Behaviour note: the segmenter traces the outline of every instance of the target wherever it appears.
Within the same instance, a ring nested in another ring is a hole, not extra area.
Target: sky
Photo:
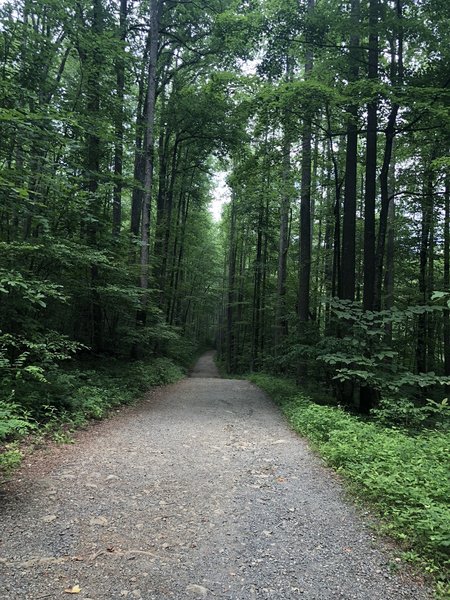
[[[209,209],[215,222],[220,221],[223,205],[229,202],[231,193],[230,189],[226,183],[226,178],[228,175],[228,171],[217,171],[213,177],[213,188],[212,192],[213,198],[210,204]]]

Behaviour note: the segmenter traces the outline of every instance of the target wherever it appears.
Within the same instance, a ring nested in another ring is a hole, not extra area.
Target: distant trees
[[[110,5],[103,0],[49,2],[24,0],[0,6],[1,39],[0,238],[0,335],[1,369],[29,369],[29,376],[56,368],[62,358],[81,351],[125,356],[162,353],[182,338],[196,343],[214,337],[220,314],[219,349],[229,371],[267,368],[327,382],[341,400],[369,410],[381,394],[418,392],[418,374],[427,373],[427,387],[450,371],[449,318],[445,295],[449,288],[448,181],[449,172],[448,89],[449,33],[444,9],[437,2],[417,3],[412,0],[280,1],[119,2]],[[212,223],[206,208],[211,197],[211,175],[218,164],[229,171],[232,199],[219,228]],[[47,348],[47,364],[35,348]],[[11,377],[6,394],[15,389]]]
[[[448,314],[433,292],[447,287],[447,222],[444,209],[448,171],[448,81],[444,67],[448,53],[445,19],[435,6],[402,0],[383,2],[376,0],[314,3],[305,1],[294,5],[260,4],[261,42],[258,56],[260,83],[250,99],[244,94],[242,101],[254,105],[247,127],[250,137],[243,164],[253,164],[265,147],[259,133],[264,123],[270,143],[270,185],[257,167],[242,185],[242,159],[235,161],[230,183],[234,192],[236,247],[245,234],[243,265],[238,302],[240,313],[228,338],[234,340],[235,367],[242,370],[261,367],[326,380],[341,401],[354,403],[367,412],[381,394],[417,393],[419,378],[432,394],[432,386],[444,382]],[[264,282],[264,306],[260,309],[259,336],[266,340],[256,362],[246,332],[253,322],[260,289],[251,285],[256,276]],[[252,204],[258,189],[260,205],[270,207],[263,232],[268,241],[263,262],[252,263],[252,255],[260,256],[260,226],[254,227]],[[291,68],[288,80],[280,67],[282,56],[289,56]],[[280,38],[281,23],[290,34]],[[288,172],[292,182],[289,188],[284,184]]]
[[[123,0],[113,5],[100,0],[47,2],[4,2],[0,8],[1,31],[0,66],[2,72],[0,160],[0,303],[0,368],[4,374],[1,390],[4,398],[14,394],[19,384],[14,372],[20,371],[25,378],[39,377],[53,386],[61,360],[80,352],[118,356],[161,354],[184,338],[194,346],[214,337],[221,283],[221,262],[217,232],[208,213],[213,153],[222,154],[233,141],[235,126],[230,126],[227,80],[211,73],[232,64],[236,55],[227,48],[228,3],[202,2],[192,5],[155,0],[150,5]],[[45,403],[45,397],[37,397],[29,403]]]

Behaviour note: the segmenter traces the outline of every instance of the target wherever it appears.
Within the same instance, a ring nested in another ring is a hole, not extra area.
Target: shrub
[[[31,431],[36,431],[38,435],[51,435],[58,441],[68,441],[67,426],[71,429],[82,426],[90,419],[102,419],[111,408],[132,402],[145,391],[153,387],[174,382],[183,376],[184,371],[170,360],[166,358],[157,358],[150,362],[134,362],[109,359],[94,362],[95,368],[83,367],[83,363],[78,363],[76,368],[64,370],[57,368],[50,369],[44,382],[34,382],[33,386],[21,386],[23,407],[17,403],[0,401],[0,442],[18,439]],[[20,463],[21,455],[19,449],[4,446],[0,451],[0,471],[9,472]]]
[[[35,424],[31,422],[29,416],[17,403],[11,402],[0,401],[0,441],[12,437],[17,437],[25,435],[26,433],[35,428]]]

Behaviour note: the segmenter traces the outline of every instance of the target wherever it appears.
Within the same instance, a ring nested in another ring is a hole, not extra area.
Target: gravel
[[[37,451],[12,481],[1,488],[0,571],[0,598],[8,599],[68,598],[70,591],[83,600],[143,599],[148,600],[216,598],[231,600],[349,599],[375,600],[432,598],[431,591],[396,558],[394,550],[373,535],[366,518],[348,501],[337,476],[290,430],[279,411],[263,393],[247,381],[220,379],[210,353],[202,357],[189,379],[149,393],[136,407],[122,409],[117,415],[77,435],[75,445]]]

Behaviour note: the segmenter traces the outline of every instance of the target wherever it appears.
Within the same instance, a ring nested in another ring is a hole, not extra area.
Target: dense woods
[[[223,155],[230,134],[225,126],[231,107],[227,78],[220,73],[236,61],[226,42],[227,12],[222,15],[223,26],[215,21],[225,8],[218,3],[134,2],[123,0],[119,3],[26,0],[1,4],[1,121],[0,286],[0,352],[2,415],[23,409],[41,421],[56,411],[76,409],[79,400],[64,397],[69,359],[76,358],[81,366],[95,357],[142,360],[166,355],[181,363],[191,360],[196,348],[211,337],[221,280],[221,260],[217,236],[208,211],[215,152]]]
[[[228,260],[228,289],[222,321],[220,348],[229,372],[263,369],[288,374],[304,382],[321,381],[341,403],[350,404],[365,413],[380,403],[395,398],[397,403],[445,398],[449,372],[448,301],[448,98],[448,8],[437,2],[380,1],[312,2],[264,3],[260,6],[255,56],[255,75],[248,76],[239,94],[249,113],[244,139],[235,150],[231,148],[232,166],[229,181],[233,196],[223,223]]]
[[[0,145],[0,440],[10,442],[14,437],[62,417],[75,425],[131,398],[150,385],[176,380],[201,348],[216,345],[222,370],[230,375],[263,371],[313,390],[313,398],[412,432],[445,429],[450,366],[450,9],[446,0],[184,0],[7,0],[0,5],[1,132]],[[208,209],[216,194],[217,173],[225,173],[230,197],[217,224]],[[19,451],[7,445],[2,462],[15,461]]]

